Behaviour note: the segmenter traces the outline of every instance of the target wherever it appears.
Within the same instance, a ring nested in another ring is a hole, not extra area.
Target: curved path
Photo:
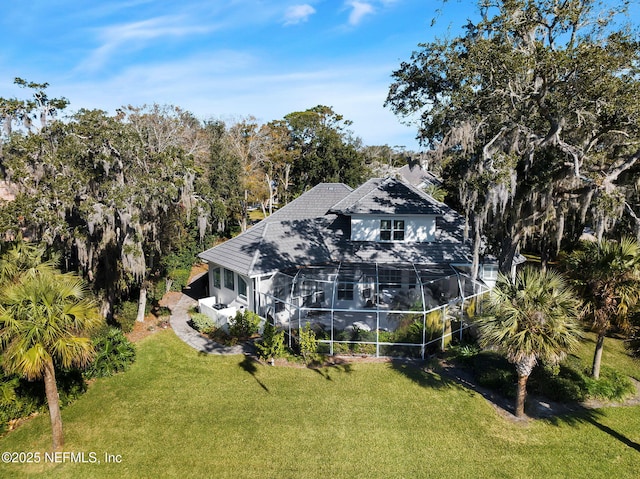
[[[186,343],[198,351],[208,354],[244,354],[250,352],[249,348],[242,344],[234,346],[225,346],[203,336],[189,325],[189,309],[193,306],[197,305],[197,300],[184,292],[191,292],[191,285],[207,273],[203,273],[193,278],[190,284],[182,294],[179,300],[171,309],[170,324],[176,335]]]

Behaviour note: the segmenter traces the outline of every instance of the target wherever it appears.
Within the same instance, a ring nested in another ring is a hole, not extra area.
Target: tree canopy
[[[138,298],[138,319],[143,321],[148,290],[162,297],[161,283],[183,287],[196,254],[214,235],[225,236],[247,227],[249,206],[261,205],[266,216],[278,201],[284,203],[321,181],[342,181],[354,185],[362,181],[364,168],[357,141],[347,128],[351,123],[328,107],[319,106],[261,126],[252,116],[229,122],[214,119],[202,121],[178,107],[154,105],[124,106],[112,114],[99,110],[81,109],[72,113],[65,112],[67,100],[48,98],[45,84],[16,79],[17,83],[32,91],[32,99],[0,99],[0,120],[4,132],[0,138],[0,171],[4,195],[0,200],[0,231],[6,239],[24,238],[46,244],[62,254],[64,270],[82,273],[102,302],[102,314],[111,319],[119,304]],[[159,291],[149,289],[157,283]]]
[[[586,225],[591,225],[600,239],[633,204],[627,201],[635,192],[640,146],[640,50],[636,32],[619,21],[627,2],[602,3],[592,0],[507,0],[478,2],[480,19],[468,22],[460,36],[422,44],[394,73],[386,104],[400,116],[418,116],[418,137],[431,151],[433,160],[441,163],[449,189],[456,196],[467,217],[476,246],[475,257],[478,262],[483,235],[499,257],[502,271],[509,271],[514,255],[523,244],[540,250],[544,258],[556,254],[563,239],[577,240]]]
[[[319,105],[313,108],[300,112],[291,113],[285,116],[285,120],[289,133],[289,149],[293,151],[292,177],[295,190],[298,194],[321,182],[343,182],[355,187],[364,179],[365,173],[364,160],[357,148],[358,144],[347,127],[352,123],[335,112],[330,107]]]

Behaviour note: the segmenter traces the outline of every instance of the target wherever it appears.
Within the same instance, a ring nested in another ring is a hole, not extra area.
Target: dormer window
[[[405,233],[405,220],[396,220],[384,219],[380,221],[380,241],[404,241]]]

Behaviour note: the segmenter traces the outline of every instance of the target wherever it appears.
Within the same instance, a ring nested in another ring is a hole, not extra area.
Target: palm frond
[[[552,270],[542,271],[528,265],[520,271],[513,280],[501,274],[485,303],[485,314],[477,318],[481,346],[497,347],[503,350],[510,361],[514,363],[525,362],[532,364],[533,359],[557,362],[568,352],[578,345],[581,329],[577,320],[579,303],[573,291],[566,283],[560,274]]]

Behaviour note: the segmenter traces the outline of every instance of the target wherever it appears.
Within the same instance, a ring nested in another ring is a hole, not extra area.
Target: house
[[[398,169],[398,174],[406,181],[419,189],[423,189],[430,186],[434,186],[438,187],[442,186],[442,181],[430,171],[424,169],[418,161],[413,161]]]
[[[239,309],[247,308],[293,333],[308,322],[315,327],[321,342],[325,341],[329,352],[364,344],[371,353],[387,355],[399,343],[405,344],[403,352],[415,345],[422,356],[430,342],[443,340],[452,311],[457,311],[461,332],[465,305],[489,289],[483,280],[470,277],[472,254],[471,242],[464,236],[465,222],[458,213],[407,182],[394,178],[371,179],[355,190],[343,184],[325,183],[319,184],[242,234],[200,254],[200,258],[207,262],[210,298],[201,299],[201,310],[215,318],[222,324]],[[402,342],[398,331],[417,320],[423,337]]]

